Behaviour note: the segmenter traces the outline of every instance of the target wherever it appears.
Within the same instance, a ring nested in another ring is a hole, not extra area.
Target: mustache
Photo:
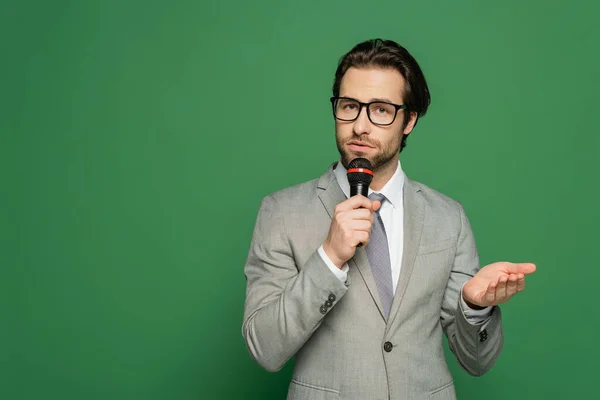
[[[347,140],[346,143],[346,144],[351,143],[362,144],[377,148],[378,146],[379,148],[379,142],[373,141],[371,141],[359,139],[352,138],[354,139]]]

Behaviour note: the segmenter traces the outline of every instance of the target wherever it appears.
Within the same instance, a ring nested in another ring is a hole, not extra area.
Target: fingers
[[[367,209],[361,208],[359,209],[343,211],[341,213],[345,214],[350,218],[356,220],[371,220],[372,222],[373,217],[372,212]]]
[[[371,224],[373,223],[373,213],[369,209],[363,208],[357,209],[336,209],[336,213],[335,218],[341,225],[345,225],[345,222],[351,223],[358,220],[367,221]]]
[[[350,198],[339,204],[335,207],[335,213],[324,245],[324,249],[326,253],[331,260],[335,259],[343,263],[353,256],[358,246],[365,246],[369,243],[369,238],[374,220],[373,211],[377,211],[381,206],[381,201],[372,201],[361,195],[357,195]]]
[[[520,292],[524,290],[525,288],[525,278],[524,274],[518,274],[517,285],[517,292]]]
[[[505,298],[506,298],[506,294],[507,286],[508,276],[504,275],[498,279],[498,282],[496,288],[496,300],[501,300]]]
[[[347,225],[348,231],[347,230],[349,236],[347,240],[354,247],[359,246],[365,246],[368,244],[372,227],[373,221],[371,214],[368,210],[363,210],[369,213],[369,219],[353,219],[348,221]]]
[[[504,275],[499,278],[497,282],[491,282],[488,286],[485,296],[486,301],[490,304],[496,305],[508,301],[511,297],[525,288],[525,275],[521,273],[517,274]]]
[[[381,205],[379,201],[372,201],[361,195],[357,195],[350,198],[339,204],[335,207],[335,214],[332,219],[327,237],[323,245],[323,249],[332,262],[339,267],[345,262],[353,257],[358,246],[367,246],[374,219],[372,210],[377,210]]]
[[[372,201],[365,197],[361,195],[355,195],[344,201],[338,204],[335,209],[336,212],[343,211],[347,211],[356,209],[360,208],[364,208],[368,210],[372,210]]]
[[[510,297],[517,293],[517,285],[518,277],[516,274],[513,274],[509,275],[508,280],[506,284],[506,297]]]
[[[352,230],[360,231],[364,231],[370,234],[372,226],[372,222],[369,220],[365,220],[359,219],[357,220],[353,220],[348,223],[348,228]]]
[[[363,231],[356,231],[354,235],[353,236],[353,241],[352,239],[351,244],[354,248],[355,247],[359,245],[364,246],[368,245],[370,234],[369,236],[369,232]]]
[[[358,209],[366,209],[372,211],[377,211],[381,206],[381,202],[378,200],[372,201],[365,197],[361,195],[356,195],[351,197],[343,202],[338,204],[335,209],[336,212],[346,211]]]
[[[495,304],[496,296],[496,283],[494,282],[490,282],[484,296],[487,304]]]

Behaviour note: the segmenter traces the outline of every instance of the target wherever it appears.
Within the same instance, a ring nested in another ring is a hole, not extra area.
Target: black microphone
[[[371,164],[369,160],[365,158],[355,158],[348,164],[347,176],[350,186],[350,196],[354,196],[358,194],[368,197],[368,190],[373,177],[373,173]]]
[[[350,186],[350,197],[354,196],[358,194],[368,198],[368,190],[373,177],[373,173],[371,164],[369,160],[365,158],[355,158],[348,164],[347,176]],[[362,247],[363,243],[358,243],[357,247]]]

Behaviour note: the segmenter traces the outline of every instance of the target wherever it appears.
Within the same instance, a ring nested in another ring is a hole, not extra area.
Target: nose
[[[365,134],[370,134],[372,125],[368,117],[367,111],[366,107],[362,107],[357,118],[354,122],[353,127],[353,132],[358,136]]]

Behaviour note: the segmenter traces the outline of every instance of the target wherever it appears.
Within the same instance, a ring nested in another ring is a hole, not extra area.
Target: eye
[[[393,105],[386,103],[372,103],[371,108],[371,113],[383,116],[393,115],[395,112],[395,108]]]
[[[392,113],[393,113],[393,108],[386,104],[384,104],[378,103],[380,104],[373,104],[371,108],[371,112],[378,115],[388,115]]]

